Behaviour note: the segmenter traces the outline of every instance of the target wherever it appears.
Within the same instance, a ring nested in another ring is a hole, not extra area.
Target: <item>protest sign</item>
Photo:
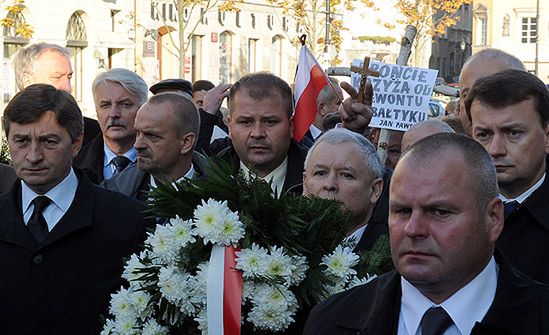
[[[379,77],[369,77],[368,80],[372,83],[373,89],[373,100],[372,104],[373,116],[369,127],[391,129],[396,130],[405,131],[413,125],[427,119],[430,98],[438,71],[436,70],[410,67],[391,64],[387,64],[377,61],[371,61],[369,68],[380,73]],[[351,80],[352,86],[358,89],[360,81],[360,75],[352,73]],[[362,66],[363,60],[354,60],[353,65],[358,66]]]

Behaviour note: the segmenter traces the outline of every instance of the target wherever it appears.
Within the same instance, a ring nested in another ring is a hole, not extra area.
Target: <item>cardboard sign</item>
[[[371,61],[369,68],[380,73],[380,77],[367,77],[373,87],[373,100],[372,104],[373,116],[369,127],[391,129],[396,130],[405,131],[414,124],[426,120],[428,116],[429,103],[438,70],[418,68],[383,63],[378,61]],[[352,73],[351,80],[352,85],[358,90],[360,79],[360,75]],[[361,60],[354,60],[353,65],[361,67],[364,62]]]

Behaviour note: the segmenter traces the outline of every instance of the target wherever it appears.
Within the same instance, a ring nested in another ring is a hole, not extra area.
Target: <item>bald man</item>
[[[402,140],[401,149],[403,153],[414,144],[420,140],[429,136],[440,133],[456,133],[448,124],[436,119],[430,119],[425,121],[418,123],[409,128],[404,134]]]
[[[464,129],[467,135],[471,137],[471,122],[465,110],[464,102],[474,84],[478,79],[492,75],[503,70],[512,69],[526,71],[524,64],[516,57],[498,49],[485,49],[470,57],[463,66],[460,75],[459,87],[460,89],[460,102],[458,112],[460,118]]]

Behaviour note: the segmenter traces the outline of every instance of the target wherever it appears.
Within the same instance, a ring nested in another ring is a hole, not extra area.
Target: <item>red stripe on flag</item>
[[[317,113],[316,101],[319,94],[323,87],[327,85],[326,77],[321,68],[315,64],[310,70],[310,79],[305,89],[297,101],[296,110],[294,118],[294,137],[296,141],[300,141],[308,130],[311,124],[313,123]]]
[[[240,250],[240,247],[236,248],[229,246],[225,246],[224,272],[223,305],[223,326],[224,330],[223,335],[240,335],[241,319],[242,286],[242,272],[235,269],[237,257],[235,253]]]

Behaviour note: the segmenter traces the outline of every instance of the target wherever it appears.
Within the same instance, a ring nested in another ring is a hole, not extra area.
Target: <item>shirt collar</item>
[[[78,184],[78,179],[75,174],[71,166],[70,173],[59,183],[45,194],[55,205],[64,212],[67,212],[74,198]],[[33,200],[39,195],[32,190],[21,180],[22,190],[22,204],[23,214],[27,211]]]
[[[284,161],[276,168],[267,175],[261,179],[271,183],[271,188],[276,194],[278,196],[280,195],[285,181],[287,171],[288,159],[287,156]],[[244,163],[240,162],[240,168],[246,178],[250,178],[251,171],[246,167]]]
[[[546,173],[543,174],[543,175],[533,186],[517,197],[513,199],[508,198],[504,196],[504,195],[500,193],[499,197],[504,203],[509,202],[516,201],[520,204],[521,204],[535,191],[542,185],[545,179]]]
[[[439,306],[443,307],[450,316],[461,333],[462,334],[470,334],[476,322],[482,320],[490,307],[494,299],[497,286],[497,268],[493,255],[486,267],[470,282],[441,304],[437,305],[427,298],[421,292],[405,279],[401,277],[402,296],[401,304],[402,314],[408,334],[417,334],[421,320],[424,314],[429,308]]]
[[[108,166],[111,162],[113,158],[117,157],[117,156],[104,142],[104,154],[105,152],[104,159],[104,167]],[[127,157],[133,163],[135,163],[137,159],[137,153],[136,149],[132,147],[132,148],[123,154],[123,156]]]
[[[189,169],[185,175],[172,183],[172,185],[174,185],[179,182],[186,178],[189,179],[193,178],[193,177],[195,173],[194,165],[191,163],[191,165]],[[156,188],[157,186],[156,182],[153,176],[151,174],[150,176],[150,183],[151,187]]]
[[[309,128],[311,134],[314,140],[315,140],[321,135],[322,131],[318,128],[312,124],[311,125]]]

